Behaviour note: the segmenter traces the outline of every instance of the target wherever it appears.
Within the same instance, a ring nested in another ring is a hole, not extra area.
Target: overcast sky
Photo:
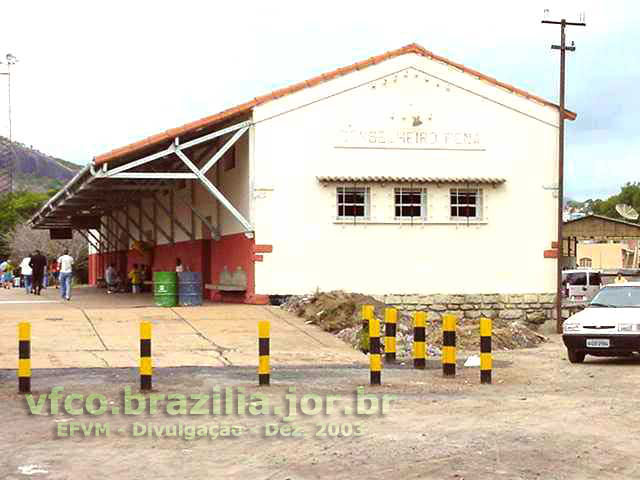
[[[640,180],[635,158],[640,139],[636,132],[640,117],[638,42],[640,38],[640,1],[562,1],[543,1],[511,2],[493,1],[478,2],[372,1],[308,2],[271,0],[235,2],[211,1],[49,1],[11,0],[3,4],[0,34],[0,58],[9,52],[20,58],[12,74],[13,138],[44,152],[83,165],[95,155],[216,112],[288,84],[414,42],[444,56],[553,101],[558,99],[559,52],[550,50],[550,44],[559,42],[559,27],[539,24],[547,7],[551,18],[577,19],[585,11],[587,27],[568,27],[568,40],[576,43],[577,51],[568,54],[567,107],[578,113],[577,121],[567,123],[566,192],[571,198],[580,199],[615,194],[623,182]],[[6,76],[0,76],[0,134],[8,135]]]

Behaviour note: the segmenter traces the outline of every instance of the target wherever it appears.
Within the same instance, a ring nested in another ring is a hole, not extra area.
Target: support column
[[[158,231],[157,222],[157,202],[154,194],[152,198],[152,215],[153,235],[153,239],[154,245],[157,245],[158,241],[157,240],[157,229]],[[169,237],[167,236],[167,240],[169,240]]]
[[[175,217],[173,213],[174,209],[174,199],[171,190],[170,192],[170,207],[168,208],[161,202],[159,198],[155,197],[157,201],[157,204],[163,211],[171,220],[171,229],[170,231],[171,243],[174,243],[175,225],[179,228],[189,237],[191,237],[191,232]]]
[[[130,220],[129,209],[129,205],[126,205],[123,209],[123,211],[125,215],[125,222],[126,230],[130,235]],[[130,248],[130,246],[127,241],[127,246],[126,250],[128,251]],[[133,236],[130,237],[133,238]]]
[[[195,205],[195,181],[189,181],[190,206],[191,207],[191,239],[193,242],[196,238],[196,217],[195,212],[192,205]]]
[[[170,225],[170,229],[171,243],[175,245],[175,227],[174,204],[174,194],[173,190],[170,190],[169,195],[169,209]]]
[[[83,237],[94,250],[99,253],[100,251],[100,244],[98,243],[97,245],[92,241],[90,239],[82,230],[78,229],[79,230],[74,230],[78,233]]]
[[[115,215],[110,215],[111,217],[114,221],[126,234],[129,239],[133,241],[137,241],[136,240],[131,234],[128,229],[125,228],[120,222],[117,218],[117,212],[114,212]],[[128,250],[128,246],[127,244],[125,250]],[[127,219],[128,221],[128,217],[127,215]]]
[[[117,237],[111,229],[108,224],[111,218],[110,216],[107,216],[107,223],[106,223],[101,220],[101,226],[105,228],[106,232],[105,238],[107,242],[111,247],[113,250],[113,252],[117,251],[119,246],[117,242]],[[115,242],[113,239],[115,236]]]
[[[125,211],[125,213],[127,217],[127,227],[129,227],[130,222],[138,231],[138,236],[140,241],[142,241],[142,238],[140,234],[141,232],[141,223],[136,222],[133,218],[129,213],[129,208],[127,207]]]
[[[143,202],[142,200],[137,204],[138,210],[139,234],[140,241],[142,242],[146,240],[144,237],[143,221],[142,210],[143,206]]]
[[[149,216],[146,211],[142,211],[143,216],[152,224],[154,237],[153,240],[154,244],[157,244],[157,231],[159,231],[167,241],[171,241],[169,234],[165,232],[163,228],[158,225],[156,221],[157,213],[155,199],[154,197],[153,210],[153,217]]]

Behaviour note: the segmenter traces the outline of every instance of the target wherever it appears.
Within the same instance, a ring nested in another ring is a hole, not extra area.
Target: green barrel
[[[154,272],[153,276],[154,296],[155,302],[157,306],[166,307],[173,307],[177,305],[178,294],[177,283],[177,276],[176,272]]]

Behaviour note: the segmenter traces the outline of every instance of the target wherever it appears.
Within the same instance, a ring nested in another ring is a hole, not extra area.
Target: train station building
[[[202,272],[207,299],[231,302],[267,303],[270,296],[340,289],[368,294],[421,295],[554,294],[556,258],[549,254],[557,237],[557,205],[559,114],[557,105],[412,44],[275,91],[232,108],[95,157],[32,220],[33,228],[80,231],[90,243],[90,282],[95,284],[111,261],[123,270],[135,263],[148,263],[154,271],[172,270],[178,257],[189,270]]]

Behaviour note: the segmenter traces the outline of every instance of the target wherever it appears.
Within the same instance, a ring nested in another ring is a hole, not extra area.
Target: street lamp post
[[[11,98],[11,66],[17,63],[18,59],[9,52],[5,57],[5,61],[0,61],[0,64],[7,64],[7,72],[0,72],[1,75],[6,75],[8,80],[8,110],[9,132],[9,146],[10,152],[7,156],[6,168],[8,180],[8,192],[12,192],[13,182],[13,172],[14,168],[13,161],[12,128]]]

